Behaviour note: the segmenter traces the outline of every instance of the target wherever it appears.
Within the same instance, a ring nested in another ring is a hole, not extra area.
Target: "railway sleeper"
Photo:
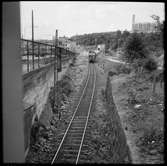
[[[60,159],[62,160],[55,162],[58,163],[63,163],[61,164],[65,163],[63,164],[68,163],[75,163],[76,161],[76,159]]]
[[[72,149],[71,149],[64,147],[63,151],[67,153],[78,153],[79,149],[79,147]]]
[[[80,145],[78,144],[64,144],[65,149],[73,149],[71,150],[75,149],[79,149]]]
[[[81,133],[79,132],[83,133],[84,129],[84,127],[80,128],[72,128],[71,127],[70,132],[75,132],[78,133],[76,132]]]
[[[71,151],[67,151],[63,149],[63,156],[67,157],[65,156],[69,157],[67,156],[73,156],[71,157],[76,156],[78,155],[78,150],[73,151],[75,150]]]
[[[85,121],[87,118],[87,116],[83,116],[77,115],[74,120],[75,121]]]
[[[80,135],[78,134],[82,135],[83,133],[83,131],[77,130],[79,131],[73,130],[72,129],[68,135],[76,134]]]
[[[86,114],[85,116],[81,115],[76,115],[74,121],[85,121],[87,118]]]
[[[82,121],[80,120],[75,120],[77,121],[74,120],[72,124],[74,125],[75,124],[85,124],[86,120],[86,119]]]
[[[84,128],[85,127],[85,123],[80,123],[76,124],[72,124],[71,128]]]
[[[81,116],[79,115],[75,117],[75,120],[83,120],[87,118],[87,116]]]
[[[87,159],[88,160],[85,160],[79,159],[78,163],[80,164],[81,163],[82,164],[91,163],[91,161]]]
[[[74,134],[83,134],[83,130],[70,130],[70,133],[67,135]]]
[[[66,140],[81,140],[82,139],[82,135],[77,135],[73,136],[70,136],[70,138]]]
[[[74,144],[72,143],[76,144],[80,144],[81,143],[81,139],[73,139],[69,142],[71,143]]]
[[[76,159],[78,154],[78,152],[76,153],[64,153],[64,150],[63,153],[61,157],[61,158],[68,159]]]
[[[86,155],[80,154],[79,159],[82,160],[90,160],[91,159],[89,155],[87,153]]]
[[[73,125],[72,123],[71,129],[82,129],[86,126],[85,125],[79,126],[73,126]]]

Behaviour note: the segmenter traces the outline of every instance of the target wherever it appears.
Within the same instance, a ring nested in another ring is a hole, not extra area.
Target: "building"
[[[157,24],[155,23],[146,22],[142,23],[136,23],[135,20],[135,15],[133,15],[132,18],[132,32],[142,33],[140,32],[147,33],[152,33],[153,32],[154,33],[158,31],[157,28]]]
[[[76,46],[76,42],[70,40],[66,37],[59,37],[58,41],[59,39],[59,46],[67,49],[67,50],[74,51],[75,51]]]
[[[98,45],[97,46],[97,50],[100,52],[104,53],[105,51],[105,44],[100,44]]]

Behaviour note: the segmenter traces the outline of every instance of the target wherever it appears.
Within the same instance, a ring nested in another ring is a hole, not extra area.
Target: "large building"
[[[145,33],[149,33],[153,32],[153,33],[157,32],[157,24],[155,23],[146,22],[142,23],[136,23],[135,20],[135,15],[133,15],[132,18],[132,32],[134,32],[141,33],[141,32]]]
[[[75,53],[76,46],[76,42],[70,40],[69,38],[65,37],[59,37],[58,42],[59,40],[59,46],[68,49],[66,50],[74,51]]]

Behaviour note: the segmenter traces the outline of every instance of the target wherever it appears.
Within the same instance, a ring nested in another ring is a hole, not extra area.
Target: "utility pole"
[[[55,50],[54,63],[54,89],[56,86],[56,81],[58,81],[58,77],[57,68],[57,44],[58,46],[57,42],[58,32],[56,29],[55,38]]]
[[[33,9],[32,11],[32,55],[33,67],[33,71],[34,69],[34,22],[33,13]]]
[[[56,103],[55,98],[57,101],[56,109],[58,109],[58,86],[56,89],[56,83],[58,80],[58,74],[57,67],[58,61],[57,63],[58,57],[57,59],[58,54],[57,50],[59,49],[57,49],[58,43],[58,30],[56,30],[55,37],[55,49],[54,64],[54,108],[55,106],[55,101]]]
[[[55,100],[55,94],[56,88],[57,74],[57,38],[56,40],[57,36],[57,31],[56,29],[55,38],[55,43],[54,41],[55,48],[54,61],[54,81],[53,79],[54,83],[54,102]]]
[[[56,81],[58,81],[58,49],[56,49]],[[56,30],[56,36],[55,41],[56,39],[55,43],[56,41],[56,47],[58,47],[58,30]]]
[[[97,38],[95,38],[95,47],[97,50]]]

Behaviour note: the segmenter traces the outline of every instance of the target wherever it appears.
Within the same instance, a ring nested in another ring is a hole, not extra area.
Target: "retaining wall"
[[[110,80],[111,77],[109,75],[107,78],[105,93],[106,101],[108,109],[109,111],[110,109],[110,115],[109,115],[112,122],[112,130],[113,134],[115,137],[115,143],[113,145],[114,157],[112,158],[119,159],[117,160],[121,163],[130,163],[132,162],[129,148],[127,144],[126,137],[126,136],[122,127],[119,115],[113,99],[112,92],[112,86]]]
[[[36,116],[37,116],[40,121],[40,117],[44,111],[47,111],[45,119],[47,119],[48,122],[50,120],[48,119],[52,116],[52,112],[51,109],[47,109],[48,96],[50,91],[50,89],[54,84],[53,85],[54,73],[54,65],[52,64],[49,65],[36,70],[30,72],[24,75],[23,76],[23,98],[24,116],[24,120],[25,126],[24,124],[25,144],[25,149],[27,149],[29,145],[31,127],[33,123]],[[68,68],[69,65],[71,61],[69,61],[69,63],[64,64],[62,67],[62,72],[59,72],[59,81],[63,75]]]

